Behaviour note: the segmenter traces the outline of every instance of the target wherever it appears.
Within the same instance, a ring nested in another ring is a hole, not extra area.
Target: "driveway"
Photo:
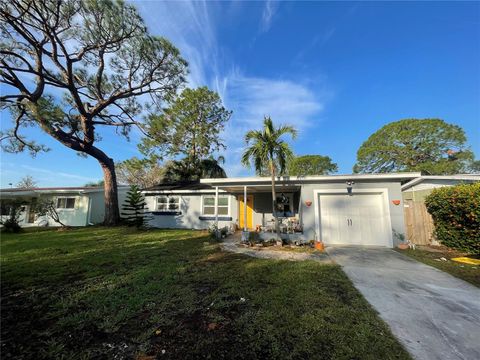
[[[411,354],[415,359],[480,359],[480,289],[448,274],[402,255],[393,250],[384,248],[331,247],[326,250],[334,261],[340,264],[355,286],[378,312],[389,325],[393,333]]]

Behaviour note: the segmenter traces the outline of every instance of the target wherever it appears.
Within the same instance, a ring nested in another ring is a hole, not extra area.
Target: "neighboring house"
[[[320,240],[327,244],[358,245],[367,245],[393,247],[401,241],[401,235],[405,233],[401,184],[419,177],[421,173],[393,173],[391,174],[370,174],[286,177],[278,177],[276,186],[277,200],[277,213],[280,217],[282,237],[297,242]],[[159,185],[143,190],[148,208],[152,215],[150,226],[165,228],[180,228],[205,229],[217,224],[219,228],[225,227],[256,231],[265,239],[274,238],[274,233],[271,188],[271,178],[248,177],[246,178],[204,179],[197,182],[189,182]]]
[[[480,181],[480,175],[450,175],[446,176],[420,176],[402,185],[402,195],[404,203],[406,234],[406,238],[413,243],[419,245],[424,245],[437,244],[434,234],[434,226],[432,218],[425,207],[424,200],[435,188],[457,185],[463,183],[471,183]]]
[[[84,226],[102,223],[104,216],[104,191],[103,187],[57,187],[55,188],[40,188],[24,189],[20,188],[4,189],[0,189],[1,213],[2,221],[8,217],[9,210],[7,205],[8,201],[2,200],[14,199],[21,200],[22,206],[19,222],[22,227],[39,226],[61,226],[48,216],[38,216],[31,205],[38,198],[52,200],[56,206],[56,210],[59,215],[60,219],[65,225],[72,226]],[[119,200],[119,204],[122,204],[125,198],[128,187],[122,186],[118,186]]]

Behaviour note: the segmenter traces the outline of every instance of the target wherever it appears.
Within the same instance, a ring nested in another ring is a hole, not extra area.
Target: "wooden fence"
[[[428,213],[423,201],[404,200],[404,213],[406,228],[406,238],[416,245],[428,245],[436,242],[434,235],[434,226],[432,216]]]

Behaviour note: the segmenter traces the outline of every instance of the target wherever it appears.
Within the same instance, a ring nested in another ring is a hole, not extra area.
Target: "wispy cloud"
[[[262,125],[264,116],[270,116],[278,124],[288,124],[293,125],[300,131],[300,137],[310,127],[314,126],[320,120],[320,116],[330,96],[328,93],[321,95],[314,94],[306,85],[288,80],[249,77],[238,72],[234,72],[225,78],[223,98],[228,108],[234,109],[234,114],[224,133],[224,138],[228,145],[228,155],[225,160],[229,175],[233,176],[242,174],[247,171],[239,165],[242,152],[244,148],[243,136],[249,129],[259,129]]]
[[[39,174],[37,173],[50,175],[52,177],[57,181],[58,176],[59,177],[69,179],[84,181],[91,181],[92,179],[91,177],[87,177],[69,173],[53,171],[42,168],[35,167],[27,165],[21,165],[21,167],[32,172],[32,176],[35,178],[34,174]]]
[[[218,24],[224,18],[212,11],[216,10],[204,1],[183,1],[181,2],[141,2],[137,3],[152,32],[166,37],[178,47],[190,66],[189,86],[197,86],[206,85],[218,92],[222,98],[227,108],[232,109],[234,113],[222,136],[227,146],[226,162],[225,166],[229,176],[244,174],[248,171],[241,166],[240,161],[243,145],[243,134],[248,130],[260,127],[265,115],[271,116],[276,123],[293,123],[301,132],[317,121],[329,97],[328,93],[322,94],[314,93],[307,82],[302,82],[297,79],[269,78],[251,75],[238,69],[239,64],[225,54],[218,42]],[[265,32],[270,29],[279,5],[276,1],[267,1],[262,9],[260,31]]]
[[[174,45],[180,49],[182,55],[189,63],[189,68],[190,72],[188,78],[190,86],[198,86],[205,85],[209,82],[209,78],[211,71],[216,71],[218,55],[214,21],[209,11],[206,1],[178,1],[174,2],[166,1],[160,2],[137,2],[136,5],[140,10],[148,24],[150,32],[163,36],[170,40]]]
[[[276,1],[271,0],[267,0],[263,9],[262,16],[260,24],[260,31],[263,32],[267,32],[270,28],[272,24],[273,18],[277,11],[279,3]]]

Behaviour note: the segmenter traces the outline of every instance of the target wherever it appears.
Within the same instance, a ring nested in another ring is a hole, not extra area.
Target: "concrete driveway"
[[[390,249],[361,247],[328,247],[327,251],[334,261],[340,265],[356,287],[389,325],[392,331],[415,359],[480,359],[480,289],[446,273],[411,259]]]

